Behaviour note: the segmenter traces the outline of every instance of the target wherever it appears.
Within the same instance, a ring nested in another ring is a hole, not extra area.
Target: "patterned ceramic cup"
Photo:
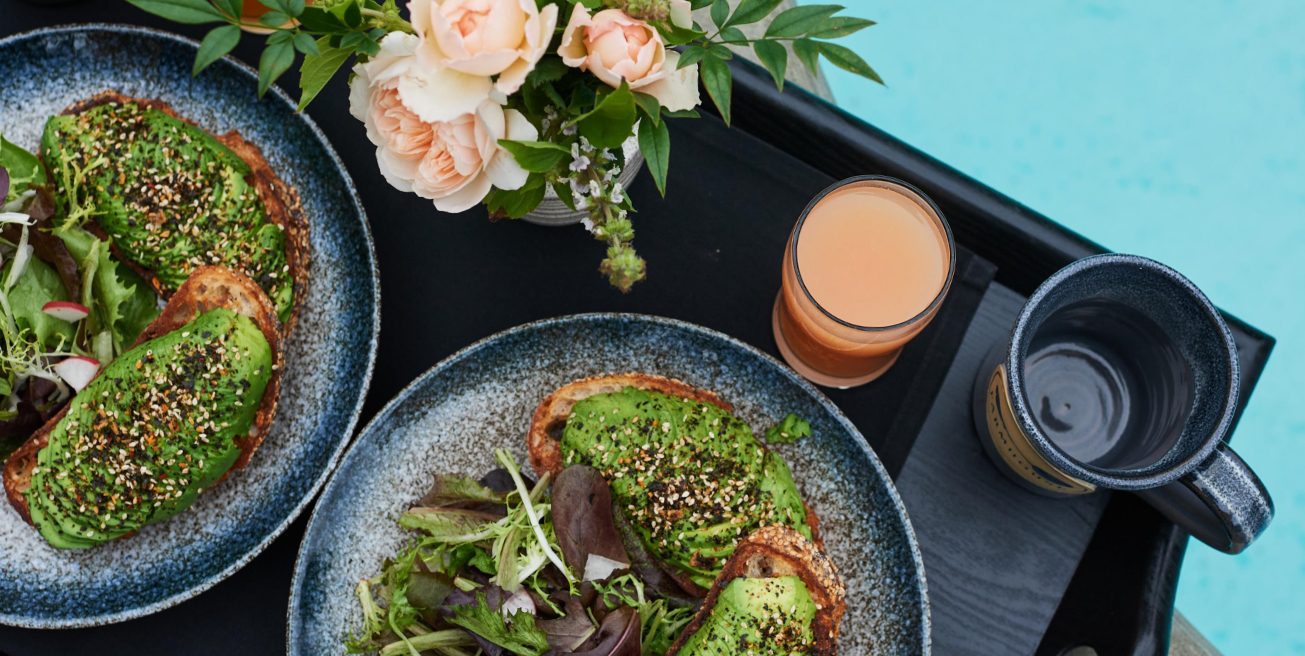
[[[1266,528],[1274,513],[1271,498],[1256,475],[1225,443],[1238,409],[1239,371],[1236,346],[1227,325],[1205,295],[1185,277],[1163,264],[1137,256],[1112,254],[1085,258],[1057,272],[1036,290],[1021,311],[1008,344],[993,353],[991,366],[983,369],[975,389],[975,420],[985,451],[1010,478],[1031,491],[1053,496],[1084,495],[1102,489],[1133,491],[1200,540],[1226,553],[1239,553]]]

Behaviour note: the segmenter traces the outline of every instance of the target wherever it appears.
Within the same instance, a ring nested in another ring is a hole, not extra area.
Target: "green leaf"
[[[506,618],[500,612],[489,607],[485,593],[478,591],[476,605],[471,604],[450,607],[451,615],[448,619],[450,623],[461,627],[518,656],[541,656],[549,650],[547,634],[536,625],[534,616],[523,611],[519,611]]]
[[[639,146],[660,193],[664,197],[666,193],[667,175],[669,164],[670,138],[667,126],[664,122],[654,123],[646,120],[640,123],[638,138]]]
[[[660,123],[661,119],[661,105],[657,98],[647,94],[639,93],[634,94],[635,101],[644,117],[655,123]]]
[[[147,283],[132,270],[112,257],[108,243],[100,240],[84,229],[69,225],[56,232],[72,255],[79,263],[84,276],[81,302],[92,310],[96,323],[111,327],[115,351],[121,352],[133,343],[139,334],[158,314],[157,298]]]
[[[739,28],[731,26],[723,29],[718,36],[719,41],[723,43],[746,43],[749,39]]]
[[[742,0],[726,25],[744,25],[757,22],[765,18],[780,4],[782,0]]]
[[[658,31],[669,46],[685,45],[697,39],[705,37],[706,33],[696,29],[676,26],[668,22],[659,22],[654,25]]]
[[[771,74],[778,90],[783,91],[788,59],[788,50],[779,42],[762,40],[753,44],[753,48],[758,59]]]
[[[9,178],[9,192],[6,198],[0,198],[0,202],[11,200],[28,189],[31,185],[44,184],[46,179],[44,170],[36,155],[8,141],[0,135],[0,167],[6,168]]]
[[[338,48],[330,48],[328,37],[320,37],[315,44],[318,50],[318,54],[306,55],[300,69],[300,85],[301,91],[298,107],[300,112],[315,98],[334,76],[342,65],[349,59],[350,51]]]
[[[810,72],[814,74],[819,73],[819,59],[820,51],[818,42],[813,41],[809,39],[798,39],[793,45],[795,53],[799,59]]]
[[[240,27],[233,25],[227,25],[214,28],[208,33],[201,42],[196,55],[192,70],[192,75],[197,75],[204,69],[217,60],[229,53],[238,43],[241,35]]]
[[[712,3],[712,0],[690,0],[690,5],[692,9],[696,10],[704,8],[708,6]]]
[[[543,198],[546,185],[542,174],[532,173],[524,186],[516,190],[503,190],[492,187],[484,202],[492,216],[504,216],[514,219],[518,219],[523,217],[538,206]]]
[[[833,5],[800,5],[787,10],[779,14],[768,27],[765,36],[770,37],[796,37],[805,35],[812,30],[819,28],[825,19],[842,10],[843,6]]]
[[[718,29],[725,27],[729,16],[730,8],[727,0],[714,0],[711,6],[710,12],[710,16],[713,23]]]
[[[230,19],[239,19],[243,11],[243,0],[216,0],[215,4],[218,9]]]
[[[883,85],[883,80],[872,67],[853,51],[843,46],[827,42],[816,42],[822,55],[832,64],[844,70],[866,78]]]
[[[309,6],[299,15],[298,19],[302,28],[312,32],[322,33],[337,32],[345,29],[346,27],[343,21],[333,13],[321,8]],[[231,0],[238,3],[238,0]]]
[[[860,18],[841,16],[833,16],[822,22],[819,27],[811,32],[810,36],[817,38],[838,38],[850,35],[868,27],[875,25],[875,21]]]
[[[769,444],[791,444],[812,434],[812,428],[806,420],[793,413],[789,413],[777,424],[768,428],[765,434],[765,441]]]
[[[67,348],[72,345],[76,331],[75,325],[46,314],[42,309],[45,303],[58,300],[63,301],[71,300],[55,269],[37,257],[30,257],[27,263],[27,267],[7,293],[8,304],[14,320],[20,329],[30,331],[44,350],[52,350]],[[0,272],[0,279],[7,279],[13,263],[12,258]],[[28,230],[38,229],[31,226]]]
[[[527,77],[527,83],[536,86],[561,79],[570,69],[559,56],[549,55],[540,59],[534,68]]]
[[[130,4],[145,11],[172,21],[187,24],[199,24],[224,20],[223,15],[206,0],[127,0]]]
[[[500,145],[509,152],[520,166],[528,172],[537,173],[543,173],[551,171],[571,155],[570,151],[564,147],[555,143],[538,141],[515,141],[503,139],[499,141]]]
[[[279,11],[270,11],[259,17],[259,23],[266,27],[275,28],[279,28],[286,24],[291,20],[288,15]],[[269,39],[277,36],[283,32],[276,32]]]
[[[700,69],[702,78],[702,82],[719,111],[726,124],[730,124],[731,115],[732,74],[728,65],[724,60],[717,57],[708,57],[703,62]]]
[[[727,46],[717,43],[710,43],[708,46],[708,56],[720,59],[724,61],[728,61],[734,59],[734,52]]]
[[[693,45],[685,48],[680,53],[677,69],[682,69],[697,63],[701,61],[707,54],[707,50],[701,46]]]
[[[697,119],[701,117],[698,111],[690,109],[691,110],[664,111],[663,115],[668,118],[677,119]]]
[[[361,9],[357,2],[351,1],[346,4],[343,18],[347,26],[353,28],[359,27],[362,23],[362,18]]]
[[[294,37],[292,41],[295,49],[306,56],[320,54],[320,50],[311,35],[303,32],[299,32]]]
[[[289,0],[285,3],[286,13],[292,17],[297,17],[301,15],[305,9],[306,5],[305,0]]]
[[[365,41],[367,37],[364,33],[358,32],[351,32],[343,35],[339,43],[339,47],[352,50],[355,49]]]
[[[476,542],[494,536],[497,529],[493,515],[467,509],[415,507],[404,512],[400,517],[398,522],[401,527],[422,531],[442,541],[455,544]]]
[[[282,42],[270,45],[264,50],[260,58],[259,67],[258,96],[263,96],[271,85],[293,64],[295,57],[295,51],[289,42]]]
[[[586,138],[596,147],[602,149],[617,148],[632,135],[632,131],[637,115],[634,97],[628,86],[623,83],[621,87],[607,94],[600,100],[595,108],[575,121],[578,126],[580,134]]]
[[[475,479],[464,475],[443,474],[436,475],[434,485],[419,501],[420,506],[437,507],[446,506],[466,502],[503,503],[505,495],[488,488]]]

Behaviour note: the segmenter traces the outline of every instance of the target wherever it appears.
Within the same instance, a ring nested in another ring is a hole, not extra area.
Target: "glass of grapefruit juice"
[[[841,181],[824,190],[806,207],[793,229],[783,257],[782,284],[773,312],[773,331],[780,353],[792,368],[811,381],[824,386],[842,388],[858,386],[878,378],[897,360],[902,348],[931,322],[947,293],[955,270],[955,245],[950,228],[938,207],[917,189],[901,181],[881,176],[862,176]]]

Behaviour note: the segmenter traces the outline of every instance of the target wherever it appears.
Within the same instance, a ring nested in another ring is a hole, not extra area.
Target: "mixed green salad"
[[[428,654],[541,656],[555,652],[588,656],[664,655],[694,615],[696,601],[684,595],[639,547],[639,540],[613,511],[611,488],[597,471],[581,464],[568,467],[552,481],[548,475],[529,481],[506,450],[494,453],[500,468],[480,479],[456,475],[439,475],[429,493],[400,517],[399,524],[416,532],[415,541],[386,563],[378,575],[359,584],[357,592],[364,620],[362,632],[345,641],[350,653],[378,652],[384,656]]]
[[[109,244],[87,228],[96,213],[88,208],[72,207],[56,221],[56,203],[46,170],[34,154],[0,137],[0,406],[0,458],[6,457],[54,414],[106,364],[131,346],[136,337],[159,313],[159,299],[144,279],[114,256]],[[87,176],[85,169],[59,172],[73,185]]]

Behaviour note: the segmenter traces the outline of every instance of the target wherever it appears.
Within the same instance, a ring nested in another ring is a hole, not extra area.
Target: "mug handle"
[[[1274,510],[1272,499],[1259,478],[1239,456],[1225,444],[1221,443],[1208,460],[1186,475],[1164,486],[1139,492],[1140,496],[1176,524],[1211,547],[1230,554],[1240,553],[1263,532],[1273,518]]]

